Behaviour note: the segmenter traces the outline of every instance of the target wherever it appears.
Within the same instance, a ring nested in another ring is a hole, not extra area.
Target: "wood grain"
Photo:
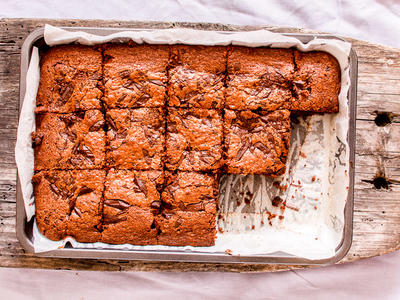
[[[347,39],[352,43],[359,60],[356,150],[356,165],[354,219],[354,237],[352,246],[348,254],[340,263],[349,262],[386,253],[400,249],[400,61],[400,50],[359,40]],[[18,117],[20,48],[26,36],[36,28],[47,23],[58,26],[89,26],[139,28],[162,28],[181,27],[200,28],[206,30],[253,30],[261,27],[209,24],[105,21],[87,20],[4,19],[0,21],[0,184],[0,266],[13,267],[60,269],[100,270],[117,271],[125,270],[146,271],[223,271],[246,272],[278,271],[301,267],[302,266],[234,264],[175,263],[167,262],[148,262],[105,260],[40,258],[24,252],[17,241],[15,231],[15,221],[16,167],[14,161],[14,150]],[[376,126],[375,121],[377,114],[390,113],[391,123],[382,127]],[[276,32],[290,32],[313,33],[309,30],[266,26],[262,27]]]

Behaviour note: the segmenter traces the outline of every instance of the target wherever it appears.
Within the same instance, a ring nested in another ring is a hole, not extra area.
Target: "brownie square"
[[[119,170],[111,169],[107,175],[105,186],[104,198],[102,242],[113,244],[123,244],[127,243],[139,245],[143,245],[156,244],[157,231],[154,221],[154,217],[159,211],[161,202],[160,196],[160,192],[163,182],[163,175],[162,171],[141,171]]]
[[[183,109],[169,108],[167,115],[166,155],[165,163],[167,170],[200,171],[209,171],[216,170],[222,165],[222,119],[220,114],[216,110],[196,109]]]
[[[307,52],[294,51],[297,69],[293,83],[294,98],[292,100],[290,108],[292,110],[331,113],[338,112],[338,96],[340,92],[341,83],[341,79],[340,67],[336,59],[328,53],[319,51]]]
[[[262,174],[274,177],[284,174],[290,139],[290,112],[287,110],[279,110],[272,112],[233,111],[226,109],[224,126],[225,138],[226,164],[227,172],[235,174]]]
[[[111,44],[106,46],[104,53],[104,73],[105,81],[104,102],[108,108],[129,108],[152,107],[160,107],[164,105],[166,96],[167,74],[167,69],[169,57],[169,45],[143,45]]]
[[[177,212],[168,213],[164,212],[160,215],[156,216],[156,225],[160,231],[157,240],[158,244],[172,246],[213,246],[215,242],[216,229],[215,231],[216,218],[215,214],[211,214],[204,211],[198,211],[194,212],[190,211],[175,211]]]
[[[58,169],[89,169],[100,168],[104,165],[105,155],[105,134],[103,129],[104,123],[104,118],[102,113],[97,110],[90,110],[85,112],[64,114],[46,113],[36,115],[36,131],[32,134],[32,138],[35,155],[35,170]]]
[[[168,105],[172,107],[190,108],[217,109],[223,107],[224,95],[224,86],[226,67],[227,48],[219,46],[197,46],[173,45],[171,48],[171,67],[169,71],[168,100]]]
[[[65,45],[53,47],[41,56],[40,67],[40,81],[36,101],[36,112],[72,113],[80,110],[101,109],[100,101],[102,94],[102,55],[100,51],[92,47],[80,45]]]
[[[159,170],[163,168],[163,157],[165,141],[164,137],[165,127],[164,114],[162,108],[141,108],[139,109],[111,109],[106,112],[106,122],[109,129],[107,132],[107,151],[106,155],[107,163],[110,167],[115,167],[121,169],[150,170]]]
[[[175,173],[167,172],[165,175],[165,180],[164,189],[162,193],[162,204],[163,208],[168,210],[193,211],[204,211],[212,214],[216,214],[217,199],[218,193],[218,179],[216,174],[205,174],[193,172],[179,172]]]
[[[105,206],[115,206],[114,201],[118,207],[122,207],[137,206],[143,208],[151,208],[157,210],[160,208],[161,201],[160,196],[160,192],[162,188],[164,179],[163,172],[158,170],[145,171],[123,170],[110,169],[107,174],[105,185],[105,190],[104,194],[105,202]]]
[[[292,96],[290,88],[294,70],[293,54],[293,50],[287,49],[253,48],[233,46],[228,53],[228,58],[227,69],[228,73],[226,93],[226,102],[225,107],[234,110],[252,110],[259,109],[271,111],[281,108],[286,108]]]
[[[63,171],[54,170],[50,171],[41,171],[33,176],[36,216],[36,222],[41,233],[48,238],[52,240],[60,240],[67,236],[72,236],[79,242],[97,242],[100,238],[100,231],[102,215],[101,211],[102,203],[102,194],[104,187],[105,171],[101,170],[73,170]]]

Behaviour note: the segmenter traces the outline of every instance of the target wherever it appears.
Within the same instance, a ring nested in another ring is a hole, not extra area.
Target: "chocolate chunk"
[[[112,207],[117,209],[124,210],[125,210],[131,206],[130,204],[122,200],[118,199],[107,199],[105,200],[104,201],[104,205]]]
[[[136,100],[135,104],[141,106],[139,105],[144,105],[150,98],[149,94],[145,93],[144,93],[142,94],[141,94],[139,98]]]
[[[58,196],[62,195],[61,194],[61,192],[59,188],[53,183],[52,182],[49,186],[52,191]]]
[[[34,148],[41,145],[43,138],[43,134],[37,133],[33,133],[32,136],[32,147],[34,147]]]
[[[277,196],[275,196],[272,200],[272,205],[276,207],[277,207],[282,203],[283,199],[281,197]]]
[[[82,217],[82,214],[80,210],[76,207],[74,207],[73,212],[74,213],[77,215],[79,216],[77,217]]]
[[[118,130],[114,122],[114,120],[109,116],[111,115],[107,115],[106,118],[106,120],[110,127],[115,131],[117,131]]]
[[[155,209],[159,209],[161,206],[161,201],[153,201],[150,206],[151,208]]]
[[[124,79],[129,77],[131,73],[129,70],[124,70],[123,72],[122,70],[119,74],[120,77]]]
[[[126,93],[124,93],[117,99],[116,104],[117,106],[121,104],[122,101],[126,98],[128,94]]]
[[[236,158],[236,160],[240,160],[243,156],[245,152],[249,149],[250,145],[250,138],[248,137],[246,141],[242,146],[237,153]]]
[[[91,193],[93,191],[92,189],[85,186],[86,187],[82,187],[79,191],[78,195],[77,195],[78,197],[85,194]]]
[[[101,127],[102,129],[105,123],[104,120],[100,120],[98,121],[89,128],[89,131],[97,131],[101,129]]]
[[[75,142],[76,138],[76,134],[73,132],[69,130],[64,130],[66,131],[60,132],[60,135],[63,139],[68,140],[73,143]]]
[[[204,211],[205,209],[204,204],[203,202],[199,202],[197,203],[191,203],[187,205],[187,209],[190,211]]]
[[[70,97],[71,97],[74,90],[72,86],[68,85],[61,87],[59,93],[60,91],[60,96],[63,102],[66,103]]]
[[[90,160],[94,160],[95,158],[95,157],[90,149],[85,145],[80,144],[77,149],[77,153],[81,154],[90,159]]]
[[[260,132],[264,130],[264,127],[260,126],[258,126],[251,130],[252,133],[256,133]]]
[[[107,225],[108,224],[113,224],[128,220],[126,216],[115,215],[117,216],[113,215],[104,214],[103,217],[103,224]]]
[[[260,142],[258,142],[253,145],[253,146],[266,153],[268,153],[269,152],[267,147],[262,143]]]
[[[165,87],[165,85],[162,81],[158,80],[149,80],[149,82],[155,85],[162,86],[160,87]]]
[[[134,177],[133,181],[135,184],[140,190],[143,194],[147,195],[147,188],[144,182],[140,179],[135,176]]]

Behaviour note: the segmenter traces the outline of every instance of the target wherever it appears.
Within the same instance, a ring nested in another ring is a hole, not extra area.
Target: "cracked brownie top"
[[[228,75],[226,93],[226,107],[233,110],[251,110],[260,109],[270,111],[286,107],[292,97],[291,88],[291,82],[294,71],[294,65],[293,50],[289,49],[253,48],[233,46],[228,53],[227,69]]]
[[[166,154],[165,165],[168,170],[201,171],[207,171],[219,169],[222,163],[222,119],[219,113],[215,110],[197,109],[181,109],[169,108],[167,116]]]
[[[169,45],[120,45],[106,45],[104,52],[104,78],[105,84],[103,100],[107,107],[112,108],[160,107],[164,105],[166,96],[167,76],[167,70],[169,55]]]
[[[63,114],[45,113],[36,115],[36,130],[32,135],[33,144],[35,155],[35,170],[54,169],[90,169],[103,167],[105,155],[105,134],[103,129],[104,123],[103,114],[98,110],[89,110],[89,111],[78,113]]]
[[[168,105],[174,107],[188,108],[195,107],[195,108],[216,109],[222,108],[224,103],[224,90],[226,67],[226,62],[227,48],[216,46],[196,46],[174,45],[171,48],[171,57],[169,74],[168,95]]]
[[[109,129],[107,132],[107,164],[112,167],[117,167],[123,169],[128,169],[132,168],[137,170],[162,169],[163,165],[164,140],[165,122],[162,108],[141,108],[139,109],[112,109],[107,111],[106,116],[106,122]]]
[[[65,171],[53,170],[51,171],[42,171],[34,175],[33,177],[37,224],[40,231],[48,238],[52,240],[59,240],[69,235],[73,236],[78,242],[97,242],[100,238],[100,234],[102,214],[102,194],[104,186],[105,170],[71,170]]]
[[[290,112],[286,110],[280,110],[272,112],[260,112],[242,111],[238,112],[227,110],[225,114],[225,121],[224,125],[225,137],[226,172],[236,174],[262,174],[275,177],[284,173],[286,160],[290,141]]]
[[[62,46],[53,47],[41,56],[40,67],[40,82],[36,100],[37,112],[71,113],[81,110],[99,109],[101,106],[100,100],[102,95],[102,53],[93,47],[78,45],[66,45]]]

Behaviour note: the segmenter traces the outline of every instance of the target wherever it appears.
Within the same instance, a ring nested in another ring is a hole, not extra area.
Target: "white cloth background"
[[[314,269],[275,273],[247,274],[215,273],[202,273],[86,272],[0,268],[0,287],[2,299],[88,299],[125,298],[150,299],[154,298],[171,299],[222,299],[226,298],[233,299],[248,297],[270,299],[304,299],[400,299],[400,251],[384,256],[365,260],[349,264]],[[400,48],[399,30],[400,26],[400,1],[393,0],[313,1],[284,1],[280,0],[258,1],[228,0],[224,1],[210,0],[189,1],[185,0],[141,1],[116,0],[102,1],[90,1],[74,0],[62,1],[0,0],[0,17],[77,18],[98,19],[146,20],[208,22],[255,25],[266,24],[309,28],[367,40]]]

